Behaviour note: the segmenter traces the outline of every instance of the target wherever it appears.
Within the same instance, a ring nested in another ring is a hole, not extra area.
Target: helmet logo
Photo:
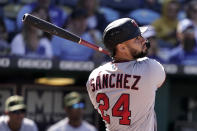
[[[134,26],[138,27],[138,24],[134,21],[136,20],[131,20],[131,22]]]

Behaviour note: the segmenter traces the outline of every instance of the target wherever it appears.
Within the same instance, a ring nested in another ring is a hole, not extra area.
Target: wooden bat
[[[39,18],[30,14],[26,13],[25,15],[24,13],[23,20],[22,18],[23,23],[34,26],[35,27],[40,29],[53,35],[55,35],[77,43],[88,47],[100,52],[101,52],[107,55],[110,55],[110,53],[106,50],[101,47],[95,45],[89,42],[84,40],[78,36],[64,29],[53,24]]]

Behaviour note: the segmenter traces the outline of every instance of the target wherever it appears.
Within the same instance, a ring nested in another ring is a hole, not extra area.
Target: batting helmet
[[[110,52],[112,55],[113,57],[114,55],[114,50],[117,44],[121,43],[128,40],[132,39],[140,35],[144,32],[145,32],[148,27],[139,27],[135,20],[128,18],[122,18],[117,20],[116,20],[110,23],[105,29],[103,35],[103,42],[105,46]]]

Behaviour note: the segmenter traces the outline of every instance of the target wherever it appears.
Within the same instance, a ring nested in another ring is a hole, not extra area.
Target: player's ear
[[[126,50],[126,46],[123,44],[118,44],[117,46],[120,52],[124,52]]]

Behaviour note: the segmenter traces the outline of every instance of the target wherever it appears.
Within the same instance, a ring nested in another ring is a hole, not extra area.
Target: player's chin
[[[147,56],[148,52],[148,48],[145,48],[141,53],[141,57],[143,57]]]
[[[142,50],[143,55],[144,54],[148,54],[148,49],[145,45],[143,49]]]
[[[147,56],[148,52],[148,50],[146,50],[146,51],[142,53],[143,58],[144,57]]]
[[[135,59],[142,58],[146,56],[147,56],[148,52],[149,51],[145,52],[143,51],[134,56]]]
[[[146,42],[143,46],[143,50],[148,50],[149,49],[151,45],[150,46],[150,42]]]

